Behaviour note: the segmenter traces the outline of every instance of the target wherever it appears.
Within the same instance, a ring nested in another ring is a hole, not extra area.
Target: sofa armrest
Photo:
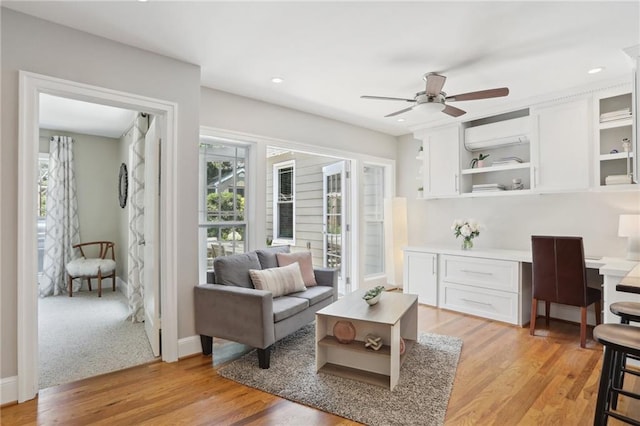
[[[317,284],[323,286],[328,286],[333,287],[333,299],[334,301],[338,300],[338,276],[339,274],[338,269],[332,268],[314,268],[314,273]]]
[[[272,292],[267,291],[215,284],[200,284],[194,288],[195,318],[196,332],[201,335],[221,338],[241,343],[258,348],[266,348],[275,342]]]

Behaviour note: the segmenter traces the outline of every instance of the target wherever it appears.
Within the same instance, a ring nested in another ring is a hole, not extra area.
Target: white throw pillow
[[[296,292],[304,291],[308,288],[305,287],[299,264],[297,262],[290,265],[282,267],[272,268],[261,270],[250,269],[249,273],[254,286],[257,289],[271,291],[274,298]]]

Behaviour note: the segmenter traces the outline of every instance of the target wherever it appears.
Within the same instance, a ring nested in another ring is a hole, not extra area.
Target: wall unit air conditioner
[[[508,145],[529,143],[530,121],[529,116],[517,118],[481,125],[466,128],[465,133],[464,142],[466,149],[471,151],[480,149],[495,148]]]

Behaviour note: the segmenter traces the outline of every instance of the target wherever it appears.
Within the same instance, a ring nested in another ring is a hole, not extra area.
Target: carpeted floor
[[[218,369],[220,375],[243,384],[353,420],[370,425],[443,425],[463,340],[458,338],[432,334],[420,333],[419,340],[411,349],[401,369],[400,382],[393,391],[365,383],[321,373],[317,374],[315,370],[315,355],[314,325],[309,325],[276,343],[272,351],[270,368],[262,370],[258,366],[257,355],[254,351]]]
[[[128,313],[126,297],[119,291],[113,292],[108,288],[99,299],[96,291],[90,292],[86,291],[76,292],[71,299],[66,295],[55,296],[38,299],[40,373],[39,388],[41,389],[153,361],[154,357],[144,329],[144,323],[132,323],[125,320]]]

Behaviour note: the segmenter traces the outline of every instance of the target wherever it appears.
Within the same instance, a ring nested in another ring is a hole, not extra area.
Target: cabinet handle
[[[432,259],[432,275],[435,275],[435,256],[433,256]]]
[[[459,191],[458,187],[459,188],[458,182],[459,176],[458,174],[455,174],[455,192],[458,192]]]
[[[469,270],[462,269],[461,272],[475,274],[485,275],[490,276],[494,274],[490,272],[479,271]]]
[[[488,306],[492,306],[492,304],[491,303],[481,302],[464,298],[463,298],[460,300],[467,302],[483,305]]]

